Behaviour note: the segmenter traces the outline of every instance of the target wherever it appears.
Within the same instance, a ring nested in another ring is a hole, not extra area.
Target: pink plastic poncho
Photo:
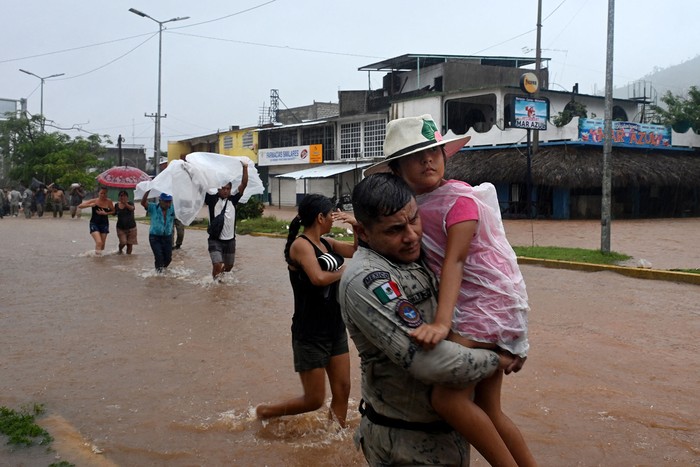
[[[423,243],[429,267],[440,277],[447,239],[445,219],[459,197],[467,197],[475,201],[479,215],[476,233],[473,239],[463,239],[471,243],[464,269],[462,283],[453,320],[453,330],[466,338],[479,342],[494,343],[513,354],[526,357],[529,347],[527,332],[527,313],[529,309],[525,284],[513,250],[506,238],[501,218],[495,187],[488,182],[474,187],[462,182],[450,181],[434,191],[417,197],[421,217],[423,221]]]

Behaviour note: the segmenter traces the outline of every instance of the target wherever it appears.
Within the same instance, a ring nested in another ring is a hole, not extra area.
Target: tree
[[[558,115],[552,119],[552,121],[556,127],[561,127],[570,123],[573,118],[577,116],[583,118],[587,118],[587,108],[585,104],[573,100],[567,103],[563,111],[558,113]]]
[[[657,123],[673,126],[671,127],[678,132],[685,132],[690,126],[694,129],[696,133],[700,132],[700,89],[696,86],[691,86],[686,97],[679,95],[674,95],[669,91],[660,99],[665,105],[665,107],[653,105],[652,108],[657,115]]]
[[[106,151],[101,144],[101,136],[93,135],[86,138],[80,137],[73,138],[60,132],[49,133],[41,131],[41,116],[32,116],[31,118],[10,116],[6,121],[0,121],[0,151],[5,156],[9,171],[9,178],[29,186],[33,177],[46,184],[53,182],[65,187],[73,183],[81,183],[89,190],[95,187],[96,183],[94,171],[101,172],[107,165],[97,157]]]

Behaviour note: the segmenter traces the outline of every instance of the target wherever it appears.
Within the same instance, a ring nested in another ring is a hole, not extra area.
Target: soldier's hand
[[[511,373],[517,373],[523,366],[527,357],[513,356],[512,362],[504,369],[504,373],[507,375]]]

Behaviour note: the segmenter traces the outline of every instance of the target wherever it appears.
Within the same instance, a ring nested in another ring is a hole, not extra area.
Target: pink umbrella
[[[131,189],[135,188],[137,184],[143,181],[150,181],[151,177],[141,170],[135,167],[123,166],[115,166],[103,172],[96,177],[99,184],[107,187],[120,188],[126,188]]]

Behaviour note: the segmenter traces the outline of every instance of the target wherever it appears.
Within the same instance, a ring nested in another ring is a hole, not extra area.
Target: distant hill
[[[667,91],[671,91],[675,96],[679,94],[684,95],[690,86],[694,85],[700,87],[700,55],[694,58],[677,65],[662,69],[657,67],[651,72],[646,75],[636,82],[615,88],[614,93],[615,97],[624,98],[631,98],[635,96],[650,95],[657,98],[657,103],[661,104],[660,99]]]

